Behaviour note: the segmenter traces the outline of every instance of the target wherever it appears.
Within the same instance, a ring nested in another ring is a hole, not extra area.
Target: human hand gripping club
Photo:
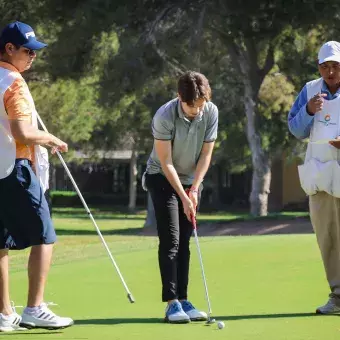
[[[182,201],[184,212],[188,220],[190,221],[192,220],[192,216],[195,216],[196,214],[196,207],[190,198],[189,193],[189,189],[188,189],[185,191],[187,195],[182,198]]]

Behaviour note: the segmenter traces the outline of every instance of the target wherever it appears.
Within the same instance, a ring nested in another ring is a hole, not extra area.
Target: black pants
[[[190,252],[189,245],[192,232],[192,224],[187,218],[184,212],[181,200],[166,178],[162,174],[146,175],[146,185],[150,193],[154,206],[157,224],[157,228],[159,240],[159,248],[158,252],[159,264],[162,282],[162,302],[175,299],[187,299],[187,292],[189,277],[189,270]],[[184,186],[185,189],[191,186]]]

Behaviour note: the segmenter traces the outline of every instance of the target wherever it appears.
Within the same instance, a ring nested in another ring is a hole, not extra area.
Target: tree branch
[[[168,4],[168,5],[164,7],[156,17],[154,21],[149,25],[149,29],[140,37],[143,38],[144,38],[146,43],[148,43],[152,42],[155,38],[154,33],[158,25],[175,6],[175,5],[171,4],[173,5]]]
[[[258,60],[258,53],[257,51],[256,44],[252,38],[244,38],[244,40],[246,48],[246,52],[247,52],[245,56],[248,60],[248,62],[251,66],[251,68],[253,72],[257,72],[259,71]]]
[[[199,70],[200,68],[200,52],[199,47],[202,37],[203,28],[205,15],[206,11],[206,6],[204,5],[202,10],[200,10],[200,13],[197,20],[197,24],[195,25],[193,29],[193,33],[190,38],[190,45],[189,45],[193,55],[193,59],[194,65],[196,65]]]
[[[265,62],[263,67],[260,71],[260,74],[263,81],[264,78],[269,72],[273,67],[275,63],[274,53],[275,49],[274,45],[271,41],[269,44],[269,45]]]
[[[221,39],[221,40],[225,42],[231,58],[235,67],[240,71],[241,71],[239,62],[240,54],[240,50],[232,37],[228,34],[213,24],[209,25],[212,29],[214,31],[218,34]]]
[[[154,21],[150,24],[148,29],[141,35],[140,39],[144,39],[145,43],[150,45],[154,50],[160,58],[162,60],[167,64],[174,70],[176,74],[181,74],[186,71],[186,67],[180,63],[175,59],[167,55],[168,54],[157,46],[157,40],[155,36],[155,33],[160,22],[168,15],[170,11],[177,7],[175,4],[169,4],[164,7],[156,17]]]
[[[165,51],[162,50],[157,47],[156,41],[154,41],[151,45],[159,57],[166,63],[174,70],[177,75],[181,74],[185,72],[187,68],[177,60],[173,58],[168,56]]]

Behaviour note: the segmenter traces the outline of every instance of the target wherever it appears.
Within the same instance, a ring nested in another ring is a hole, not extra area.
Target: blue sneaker
[[[188,300],[182,300],[181,303],[183,311],[188,315],[191,321],[206,321],[207,319],[207,315],[205,312],[197,310]]]
[[[183,311],[181,303],[180,304],[178,300],[176,300],[169,304],[167,306],[165,312],[166,313],[165,318],[165,322],[174,323],[189,323],[190,321],[190,317]]]

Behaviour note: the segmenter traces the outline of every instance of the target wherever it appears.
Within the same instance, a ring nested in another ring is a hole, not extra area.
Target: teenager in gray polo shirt
[[[189,71],[180,77],[178,83],[178,98],[172,100],[162,106],[155,114],[152,124],[152,131],[154,138],[154,146],[148,162],[145,177],[145,184],[151,195],[155,210],[159,240],[159,263],[162,282],[162,301],[167,303],[165,320],[174,323],[186,323],[192,320],[205,320],[207,317],[206,313],[197,310],[187,299],[190,254],[189,245],[192,229],[191,216],[195,216],[204,177],[209,167],[215,140],[217,136],[218,118],[218,108],[210,101],[211,91],[209,83],[206,77],[200,73]],[[189,189],[189,195],[185,191]]]

